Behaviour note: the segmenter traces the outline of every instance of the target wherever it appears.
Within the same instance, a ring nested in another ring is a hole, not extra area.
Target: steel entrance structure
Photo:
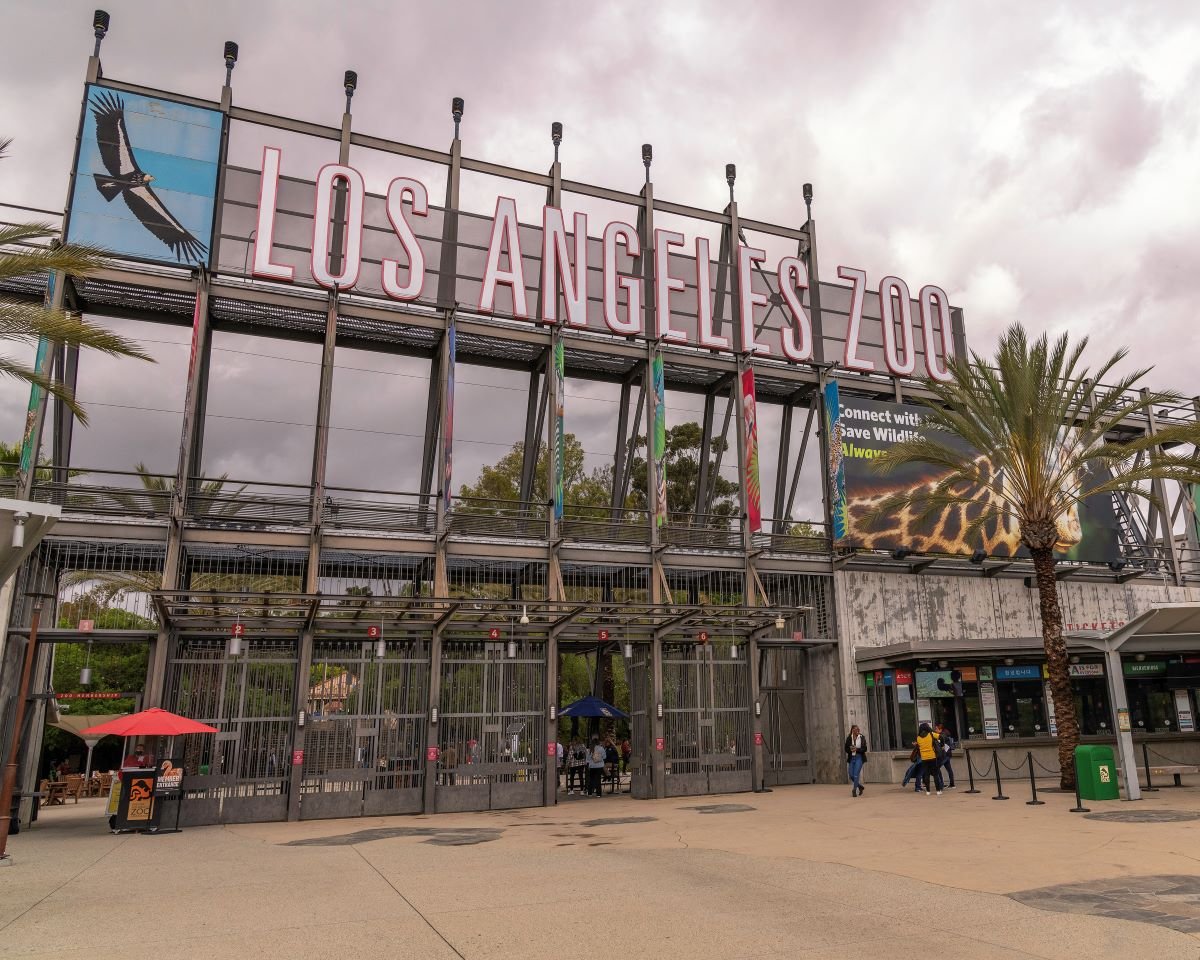
[[[821,279],[811,189],[803,188],[807,216],[798,227],[744,217],[735,197],[736,170],[715,171],[730,199],[719,211],[664,200],[652,181],[653,150],[632,151],[624,189],[568,179],[562,125],[551,127],[546,170],[520,170],[465,155],[466,105],[452,103],[453,137],[444,151],[356,131],[351,98],[371,93],[348,71],[344,112],[324,123],[273,116],[233,103],[234,48],[217,99],[171,93],[104,75],[98,53],[88,60],[80,143],[98,103],[155,101],[166,115],[188,108],[216,129],[210,230],[194,238],[210,252],[192,261],[123,248],[96,277],[22,278],[3,292],[95,315],[191,328],[192,354],[182,391],[177,466],[161,477],[92,468],[73,459],[70,411],[35,408],[26,446],[49,451],[49,468],[0,480],[0,492],[62,505],[64,515],[34,561],[59,589],[54,622],[86,615],[64,574],[125,579],[116,605],[136,609],[152,647],[146,704],[173,706],[192,696],[224,735],[195,794],[197,817],[346,815],[458,804],[553,801],[553,780],[520,739],[548,741],[561,649],[596,649],[600,629],[629,642],[635,794],[666,796],[668,751],[692,751],[671,759],[672,789],[714,789],[717,782],[789,782],[817,775],[814,757],[837,754],[841,717],[806,718],[816,690],[839,698],[843,672],[835,642],[782,653],[795,639],[835,641],[834,575],[847,570],[1017,578],[1030,575],[1028,562],[859,549],[831,538],[823,390],[835,383],[846,397],[898,401],[927,395],[917,376],[887,370],[886,302],[847,274]],[[221,368],[213,337],[235,332],[320,345],[311,471],[302,483],[206,476],[205,433],[210,387]],[[344,347],[418,359],[428,370],[417,489],[393,489],[385,477],[337,488],[328,478],[335,356]],[[455,496],[453,375],[457,363],[527,375],[519,497],[506,501]],[[1149,574],[1179,585],[1200,577],[1195,530],[1174,536],[1194,501],[1180,489],[1162,510],[1122,502],[1121,564],[1072,564],[1061,575],[1105,584]],[[560,430],[573,413],[567,380],[611,384],[619,394],[606,503],[576,504],[556,490]],[[668,393],[690,396],[700,408],[698,478],[685,503],[662,501],[655,455],[645,456],[644,497],[631,496],[639,433],[652,448]],[[242,148],[256,137],[269,147],[277,136],[337,162],[338,178],[273,176],[270,156]],[[517,767],[450,784],[445,756],[515,736]],[[966,351],[962,313],[950,307],[911,329],[915,359]],[[754,410],[779,408],[775,495],[757,503],[749,479],[760,456]],[[255,669],[220,652],[240,608],[250,644],[280,644]],[[103,172],[73,170],[65,219],[68,240],[89,215],[76,201]],[[342,694],[340,713],[305,717],[321,665],[353,678],[316,694],[323,706]],[[1130,438],[1198,416],[1194,405],[1124,422]],[[714,512],[714,487],[722,465],[735,466],[740,488],[732,516]],[[700,630],[741,647],[743,668],[690,645]],[[47,350],[47,373],[73,388],[80,363],[69,351]],[[820,516],[796,515],[803,474],[825,495]],[[397,174],[391,184],[363,183],[360,223],[355,164]],[[27,577],[12,612],[10,633],[28,629]],[[510,234],[522,244],[523,278],[496,282],[514,267]],[[572,229],[575,213],[612,219],[603,230]],[[717,765],[721,737],[735,739],[733,767]],[[273,685],[274,669],[293,671],[289,699]],[[395,295],[415,273],[419,247],[425,283]],[[536,494],[540,449],[545,447],[546,497]],[[388,652],[376,658],[370,626],[379,626]],[[523,197],[511,220],[495,197]],[[410,224],[413,242],[405,246],[391,219]],[[538,219],[524,197],[545,201]],[[312,252],[318,226],[329,243]],[[668,719],[683,746],[669,746]]]

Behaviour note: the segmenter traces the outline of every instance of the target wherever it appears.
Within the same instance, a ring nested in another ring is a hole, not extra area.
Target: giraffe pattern
[[[973,532],[968,527],[989,503],[999,502],[989,487],[978,484],[956,492],[972,498],[971,503],[945,505],[923,520],[919,517],[924,509],[920,503],[903,505],[873,518],[872,513],[889,498],[912,487],[905,484],[895,484],[847,497],[848,539],[856,547],[867,549],[893,549],[903,547],[918,553],[947,554],[970,554],[979,548],[990,556],[1014,556],[1022,547],[1017,519],[1006,510],[1002,518],[990,520]],[[1068,551],[1082,540],[1082,529],[1077,505],[1073,503],[1057,521],[1059,539],[1056,551]],[[990,479],[992,468],[990,458],[981,455],[973,459],[982,475]],[[923,483],[916,489],[931,494],[947,474],[943,472]]]

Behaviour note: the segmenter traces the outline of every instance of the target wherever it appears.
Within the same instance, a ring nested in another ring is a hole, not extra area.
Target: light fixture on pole
[[[627,638],[624,642],[624,655],[627,660],[631,660],[633,656],[633,644]]]
[[[25,512],[18,512],[13,515],[13,521],[12,544],[13,549],[22,549],[24,546],[25,523],[29,517],[29,514]]]
[[[92,641],[88,640],[85,665],[80,674],[80,682],[81,686],[87,686],[91,684],[92,680],[92,672],[90,666],[90,657],[92,650]]]
[[[223,56],[226,66],[226,71],[225,86],[230,86],[232,72],[239,56],[239,48],[237,43],[233,41],[225,41],[223,51]]]
[[[101,43],[109,29],[110,23],[110,14],[101,9],[94,10],[93,24],[95,43],[93,56],[99,57]]]
[[[509,659],[515,659],[517,655],[517,644],[515,640],[515,628],[510,618],[510,637],[507,646],[507,655]],[[527,622],[528,618],[523,615],[522,622]]]
[[[380,630],[375,646],[375,658],[381,660],[386,658],[387,650],[386,642],[382,634],[382,627]]]
[[[775,619],[775,627],[781,634],[785,628],[786,622],[784,617],[780,612]]]
[[[235,623],[231,629],[231,634],[229,639],[227,651],[230,658],[238,657],[242,652],[243,646],[244,626],[240,622],[240,610],[238,610],[235,619]]]
[[[530,619],[527,613],[527,607],[523,604],[520,620],[521,625],[527,625],[530,623]]]

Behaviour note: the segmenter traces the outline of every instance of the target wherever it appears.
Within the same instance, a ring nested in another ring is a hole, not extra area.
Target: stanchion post
[[[1073,757],[1073,764],[1075,771],[1075,790],[1076,806],[1069,811],[1073,813],[1087,813],[1091,810],[1083,806],[1081,799],[1078,771],[1078,762],[1077,757]]]
[[[1043,801],[1038,800],[1033,765],[1032,755],[1031,751],[1027,751],[1027,761],[1030,781],[1031,793],[1032,797],[1030,801],[1027,801],[1026,805],[1044,805]]]
[[[1000,766],[998,759],[997,752],[993,749],[992,754],[993,765],[995,769],[995,775],[997,794],[991,799],[996,800],[1006,800],[1010,798],[1003,794],[1001,781]]]
[[[1157,792],[1158,788],[1153,786],[1151,778],[1151,774],[1148,753],[1148,746],[1144,741],[1142,747],[1144,766],[1146,778],[1146,792]]]
[[[968,764],[969,790],[965,792],[968,794],[978,794],[981,792],[975,787],[973,771],[973,765],[969,750],[964,750],[964,751]]]

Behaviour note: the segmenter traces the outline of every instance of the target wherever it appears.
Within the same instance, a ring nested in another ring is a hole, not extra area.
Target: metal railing
[[[65,513],[84,516],[153,519],[163,519],[169,516],[172,496],[172,477],[164,474],[154,474],[138,471],[120,471],[85,468],[72,468],[68,471],[41,466],[35,474],[30,496],[34,501],[59,505]],[[6,473],[11,469],[13,475],[0,478],[0,492],[7,496],[16,495],[16,465],[2,465]]]
[[[769,552],[826,557],[832,553],[832,540],[828,525],[821,522],[800,521],[768,519],[764,518],[763,523],[764,530],[752,535],[752,548]]]
[[[560,529],[563,538],[569,541],[645,545],[650,541],[649,513],[645,510],[629,508],[615,508],[566,504]]]
[[[325,527],[340,530],[354,530],[425,534],[435,532],[437,499],[413,493],[384,491],[361,488],[329,487],[322,505],[322,522]]]
[[[251,481],[239,481],[226,478],[201,478],[193,479],[187,501],[187,515],[199,525],[229,528],[258,528],[274,526],[298,527],[310,525],[312,512],[310,486],[297,484],[270,484]]]
[[[453,497],[449,523],[450,532],[455,535],[531,539],[547,539],[549,530],[547,508],[545,504],[491,498]]]
[[[743,541],[740,518],[736,516],[682,512],[670,512],[663,533],[663,541],[672,546],[699,549],[737,551],[742,549]]]

